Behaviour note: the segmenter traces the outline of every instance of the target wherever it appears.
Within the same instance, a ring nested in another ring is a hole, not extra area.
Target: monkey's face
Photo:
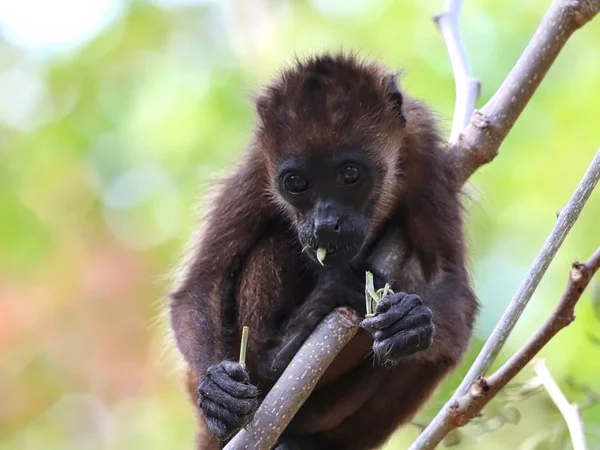
[[[377,178],[377,169],[364,150],[354,147],[346,147],[307,157],[288,156],[278,167],[276,175],[277,192],[285,202],[295,224],[298,238],[305,251],[313,260],[317,260],[317,249],[323,249],[327,252],[322,263],[326,265],[337,265],[347,263],[357,255],[364,243],[372,221],[375,185]]]

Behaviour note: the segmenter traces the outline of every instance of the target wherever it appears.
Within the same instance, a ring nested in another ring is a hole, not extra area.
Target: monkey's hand
[[[418,295],[409,295],[405,293],[388,294],[378,302],[374,317],[364,319],[360,326],[372,333],[374,338],[373,351],[380,362],[384,364],[395,363],[406,357],[427,349],[432,343],[435,328],[432,319],[432,311],[426,306]]]
[[[228,361],[224,361],[208,368],[206,376],[198,388],[198,404],[208,426],[213,434],[220,440],[226,440],[233,434],[251,421],[258,406],[258,392],[257,387],[249,383],[249,376],[239,363]]]

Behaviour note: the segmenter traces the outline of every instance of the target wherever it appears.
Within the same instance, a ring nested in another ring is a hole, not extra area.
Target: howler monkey
[[[380,65],[343,54],[326,54],[297,62],[256,97],[259,124],[238,168],[224,180],[170,300],[171,321],[178,346],[188,365],[188,388],[200,411],[199,449],[217,449],[251,419],[259,403],[315,326],[337,306],[348,305],[365,315],[364,281],[366,269],[375,273],[377,288],[389,281],[394,292],[378,302],[374,317],[363,320],[361,330],[339,355],[277,443],[278,449],[368,449],[381,445],[398,426],[410,420],[445,375],[458,363],[470,339],[477,305],[466,270],[459,194],[431,111],[399,89],[395,76]],[[250,326],[247,372],[237,362],[242,325]],[[323,265],[316,258],[318,248],[327,250]]]

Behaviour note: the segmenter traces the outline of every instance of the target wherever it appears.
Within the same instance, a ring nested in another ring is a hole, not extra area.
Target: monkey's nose
[[[332,243],[336,241],[338,237],[340,232],[339,219],[336,217],[328,217],[317,219],[315,222],[314,234],[319,243]]]

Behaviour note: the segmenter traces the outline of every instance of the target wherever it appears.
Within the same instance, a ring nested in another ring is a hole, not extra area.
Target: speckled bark
[[[481,166],[493,160],[498,153],[498,149],[520,115],[570,36],[578,29],[597,15],[600,9],[600,0],[554,0],[525,50],[501,86],[488,102],[479,110],[474,112],[470,122],[460,135],[458,141],[450,149],[452,160],[458,174],[459,182],[463,183]]]

